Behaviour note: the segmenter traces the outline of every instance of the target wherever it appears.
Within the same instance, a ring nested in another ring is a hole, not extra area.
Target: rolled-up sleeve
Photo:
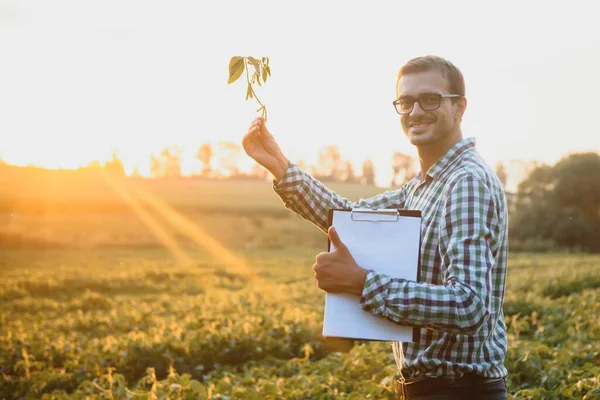
[[[367,208],[402,208],[404,203],[405,187],[395,190],[390,190],[376,196],[366,199],[361,199],[357,202],[352,202],[346,198],[337,194],[328,188],[321,182],[305,172],[296,164],[290,163],[285,175],[278,182],[274,183],[273,189],[280,197],[287,208],[319,227],[322,231],[326,232],[328,228],[328,217],[330,209]]]

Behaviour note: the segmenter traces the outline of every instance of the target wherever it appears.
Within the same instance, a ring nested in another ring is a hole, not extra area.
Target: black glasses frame
[[[412,105],[410,110],[404,111],[401,112],[399,106],[400,99],[395,99],[392,103],[395,109],[398,114],[403,115],[409,114],[413,111],[415,102],[418,102],[419,106],[425,111],[433,111],[438,109],[441,105],[442,99],[447,98],[460,98],[464,96],[457,94],[447,94],[431,93],[427,93],[421,95],[417,97],[410,96],[406,96],[406,98],[412,98]],[[434,95],[439,97],[439,101],[437,107],[433,108],[425,108],[421,102],[421,96],[430,96]]]

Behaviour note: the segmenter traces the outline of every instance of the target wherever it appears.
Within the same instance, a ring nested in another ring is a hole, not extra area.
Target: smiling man
[[[463,138],[460,125],[467,106],[464,80],[461,71],[449,61],[433,55],[409,60],[399,71],[394,106],[405,134],[418,151],[421,172],[400,188],[355,203],[334,193],[286,158],[261,118],[254,120],[243,140],[245,152],[275,176],[274,189],[286,206],[327,233],[338,251],[317,255],[314,270],[318,286],[324,291],[354,293],[360,296],[360,304],[363,310],[395,322],[420,328],[420,340],[414,343],[392,343],[400,375],[398,382],[399,397],[409,399],[507,399],[505,380],[508,370],[503,366],[507,343],[502,307],[504,295],[508,249],[507,209],[503,188],[493,171],[476,151],[474,138]],[[423,216],[420,253],[421,271],[419,282],[392,278],[373,270],[365,270],[357,264],[334,230],[328,227],[328,209],[352,207],[414,209],[421,210]]]

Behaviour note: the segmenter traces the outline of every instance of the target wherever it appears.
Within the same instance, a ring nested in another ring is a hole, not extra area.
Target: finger
[[[254,119],[251,123],[249,127],[249,130],[251,130],[257,127],[260,127],[264,122],[262,118],[261,117],[257,117],[259,118]]]
[[[345,245],[341,240],[336,230],[332,225],[328,230],[328,235],[330,239],[336,250],[336,251],[341,252],[345,252],[349,253],[349,251]]]
[[[273,136],[272,135],[268,129],[267,130],[266,124],[263,118],[262,117],[258,117],[251,123],[248,129],[247,134],[254,134],[259,135],[266,138],[270,138]]]
[[[247,133],[242,139],[242,145],[245,151],[248,152],[250,148],[254,143],[255,141],[253,137],[252,133]]]
[[[257,131],[258,128],[256,126],[250,125],[248,129],[246,135],[250,135],[256,131]]]
[[[266,123],[265,124],[264,121],[259,124],[260,133],[264,136],[268,137],[272,136],[270,132],[267,128]]]
[[[253,138],[254,135],[255,137],[257,130],[257,128],[249,127],[247,132],[246,133],[244,137],[244,140],[249,140]]]
[[[254,120],[250,123],[249,130],[253,130],[259,128],[262,124],[260,118],[258,118]]]

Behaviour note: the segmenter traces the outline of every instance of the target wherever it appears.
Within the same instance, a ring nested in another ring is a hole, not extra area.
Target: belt
[[[400,396],[400,399],[409,399],[412,397],[420,396],[450,387],[471,387],[493,383],[503,380],[505,378],[487,378],[473,374],[465,374],[462,378],[439,377],[433,377],[425,376],[407,380],[397,379],[397,391]]]

